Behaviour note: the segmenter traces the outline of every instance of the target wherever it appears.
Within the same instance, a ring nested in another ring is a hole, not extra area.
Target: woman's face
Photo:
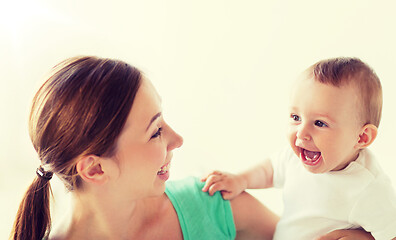
[[[140,198],[153,196],[157,196],[163,193],[165,189],[165,182],[169,177],[169,169],[171,160],[173,155],[172,150],[181,146],[183,142],[182,137],[172,130],[170,126],[165,122],[162,114],[161,99],[153,86],[149,80],[143,79],[124,127],[117,141],[117,146],[116,153],[114,158],[118,166],[118,171],[115,175],[114,188],[119,189],[121,196],[129,196],[132,198]]]

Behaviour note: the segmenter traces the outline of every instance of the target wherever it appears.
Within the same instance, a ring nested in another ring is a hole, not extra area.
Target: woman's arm
[[[255,198],[246,192],[242,192],[242,193],[232,200],[230,201],[233,213],[234,220],[237,233],[236,239],[272,239],[275,229],[276,225],[279,220],[279,217],[267,208],[259,201]]]

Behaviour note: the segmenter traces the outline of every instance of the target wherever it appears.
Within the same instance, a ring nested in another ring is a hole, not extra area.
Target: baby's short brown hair
[[[335,58],[323,60],[316,63],[307,69],[307,73],[316,80],[324,84],[329,84],[336,87],[340,87],[351,84],[356,87],[360,95],[360,117],[363,124],[372,124],[378,127],[381,119],[382,103],[382,89],[380,81],[378,77],[372,68],[358,58],[349,58],[344,57],[340,58]]]

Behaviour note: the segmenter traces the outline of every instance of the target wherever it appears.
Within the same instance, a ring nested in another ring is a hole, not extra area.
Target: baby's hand
[[[201,191],[208,192],[211,196],[217,191],[221,191],[223,199],[228,200],[232,199],[238,195],[247,188],[247,182],[241,175],[237,175],[218,171],[214,171],[205,177],[201,179],[202,182],[207,181]]]

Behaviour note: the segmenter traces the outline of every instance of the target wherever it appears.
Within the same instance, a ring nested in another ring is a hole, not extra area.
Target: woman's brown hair
[[[93,154],[99,156],[112,156],[116,149],[115,143],[125,123],[133,103],[137,91],[140,85],[142,76],[141,72],[132,66],[121,61],[88,56],[67,59],[53,68],[53,74],[43,84],[34,97],[29,122],[29,132],[31,140],[41,162],[41,166],[49,173],[54,173],[64,182],[67,189],[71,191],[82,187],[81,180],[76,170],[76,161],[78,157]],[[19,207],[11,235],[11,239],[30,239],[39,240],[47,237],[50,231],[51,226],[50,209],[49,205],[51,192],[49,180],[38,174],[28,189]]]

